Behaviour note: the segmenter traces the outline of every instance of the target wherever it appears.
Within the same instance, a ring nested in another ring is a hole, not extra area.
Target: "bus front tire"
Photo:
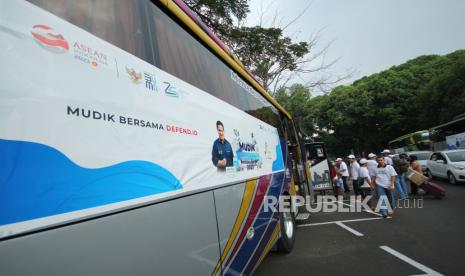
[[[296,229],[294,213],[289,210],[284,212],[279,212],[280,224],[281,227],[280,232],[280,237],[277,243],[277,248],[278,252],[286,253],[290,253],[294,246]]]

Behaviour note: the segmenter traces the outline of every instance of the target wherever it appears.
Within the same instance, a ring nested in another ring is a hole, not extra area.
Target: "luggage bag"
[[[440,199],[444,197],[445,196],[445,192],[444,188],[433,182],[429,181],[425,181],[420,187],[421,188],[429,194],[433,195],[436,198]]]

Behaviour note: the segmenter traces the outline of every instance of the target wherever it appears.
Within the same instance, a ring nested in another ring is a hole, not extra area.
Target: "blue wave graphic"
[[[163,167],[147,161],[128,161],[104,168],[92,169],[83,168],[74,163],[62,153],[51,147],[37,143],[6,140],[0,139],[0,225],[14,223],[104,205],[175,190],[182,189],[182,185],[176,177]]]

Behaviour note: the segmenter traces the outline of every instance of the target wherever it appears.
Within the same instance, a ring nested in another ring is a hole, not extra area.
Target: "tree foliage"
[[[306,42],[301,42],[293,43],[289,37],[284,36],[281,28],[264,28],[259,25],[254,27],[241,27],[231,30],[229,37],[233,42],[233,47],[234,51],[240,58],[242,62],[261,82],[266,91],[270,90],[272,84],[282,75],[284,71],[293,71],[299,68],[299,63],[309,51],[309,44]]]
[[[227,39],[231,29],[235,26],[234,22],[239,22],[245,19],[249,11],[248,0],[183,0],[185,4],[197,14],[203,22],[209,26],[221,39]]]
[[[449,121],[455,116],[465,112],[465,50],[460,50],[444,56],[432,55],[419,57],[379,73],[364,77],[350,85],[337,87],[330,93],[326,95],[305,99],[299,96],[303,93],[309,94],[309,91],[303,92],[301,87],[293,86],[287,91],[281,90],[277,95],[277,99],[299,120],[303,130],[314,135],[315,139],[327,142],[329,149],[335,154],[347,154],[351,150],[358,153],[381,150],[386,147],[389,141],[405,134],[424,129],[428,129],[436,125]]]

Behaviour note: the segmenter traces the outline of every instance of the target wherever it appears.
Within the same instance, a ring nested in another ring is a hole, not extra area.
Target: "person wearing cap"
[[[359,176],[363,181],[361,186],[360,187],[362,199],[366,199],[366,196],[371,195],[371,191],[375,190],[374,189],[374,184],[372,184],[371,177],[368,170],[368,160],[364,158],[363,157],[360,161],[360,167]],[[368,203],[369,206],[371,206],[371,199]]]
[[[349,176],[349,172],[346,164],[341,158],[337,158],[336,161],[336,163],[338,167],[338,173],[341,177],[342,179],[345,192],[350,192],[349,188],[347,184],[347,179]]]
[[[384,156],[385,162],[387,165],[391,165],[391,166],[393,165],[393,161],[391,157],[389,157],[390,153],[391,153],[389,149],[385,149],[384,151],[383,149],[382,155]]]
[[[368,158],[367,162],[368,166],[368,171],[370,175],[370,177],[373,177],[375,173],[375,170],[378,164],[377,165],[376,158],[376,154],[372,153],[370,153],[369,155],[368,153]]]
[[[384,200],[381,207],[380,213],[385,217],[392,215],[395,206],[394,203],[394,187],[396,179],[397,173],[391,165],[386,164],[385,160],[383,155],[378,155],[376,159],[378,165],[375,171],[375,174],[373,178],[373,182],[375,183],[375,187],[379,197]],[[391,210],[384,204],[388,203],[385,200],[387,199],[388,200]]]
[[[350,164],[349,166],[350,178],[352,181],[353,189],[356,196],[361,195],[360,191],[359,178],[359,173],[360,167],[357,161],[356,160],[355,156],[351,154],[352,155],[347,156],[349,160]]]

